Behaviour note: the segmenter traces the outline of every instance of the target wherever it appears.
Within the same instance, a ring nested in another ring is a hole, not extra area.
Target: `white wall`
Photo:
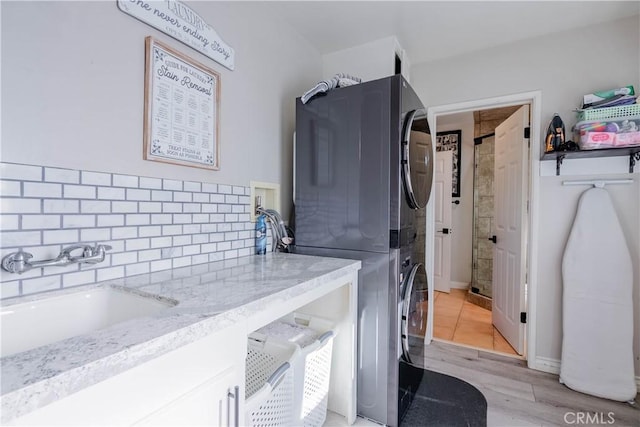
[[[561,308],[562,294],[561,263],[565,244],[568,237],[577,207],[579,196],[589,187],[577,186],[562,186],[562,181],[571,177],[543,177],[541,184],[543,190],[541,194],[541,228],[545,232],[540,237],[538,303],[538,344],[545,353],[539,356],[559,359],[561,352],[561,332],[562,312]],[[605,187],[610,195],[625,234],[634,265],[634,288],[633,292],[634,308],[634,343],[636,363],[636,376],[640,375],[638,367],[638,358],[640,354],[638,339],[640,320],[640,285],[640,231],[640,183],[639,174],[635,172],[633,185],[613,185]],[[627,179],[631,176],[627,174],[609,175],[594,175],[593,178],[620,179]]]
[[[453,130],[462,130],[461,170],[461,196],[458,205],[452,204],[452,233],[451,281],[469,285],[472,278],[473,194],[474,168],[474,121],[473,112],[469,112],[438,117],[437,132]]]
[[[2,2],[2,142],[1,153],[3,161],[185,180],[221,183],[247,186],[250,180],[281,183],[283,215],[287,219],[291,200],[292,135],[295,125],[295,99],[321,78],[321,55],[287,25],[254,13],[249,5],[242,2],[189,2],[190,6],[204,18],[236,52],[235,71],[230,71],[185,45],[120,11],[114,1],[93,2]],[[220,132],[220,171],[211,171],[142,160],[142,146],[144,91],[144,38],[149,34],[192,58],[209,66],[221,74]]]
[[[637,16],[592,27],[558,33],[439,61],[415,65],[412,69],[412,84],[428,107],[536,90],[542,91],[542,113],[541,134],[545,135],[545,129],[554,112],[558,112],[569,129],[575,120],[572,110],[580,104],[583,94],[628,84],[640,89],[639,20]],[[575,211],[577,195],[584,189],[561,187],[560,182],[568,177],[541,177],[539,208],[541,215],[539,227],[540,234],[531,238],[538,240],[537,325],[537,357],[560,360],[562,332],[561,256]],[[627,160],[619,170],[621,175],[607,175],[612,178],[633,177],[634,185],[610,188],[626,235],[634,263],[634,308],[636,329],[634,339],[636,375],[640,375],[640,289],[640,234],[639,220],[640,176],[636,165],[636,174],[626,175]],[[579,172],[590,174],[588,169]],[[572,162],[580,165],[580,159]]]
[[[393,75],[395,74],[395,56],[396,54],[401,58],[404,77],[409,81],[409,59],[398,43],[396,37],[391,36],[350,48],[323,55],[323,70],[322,74],[324,79],[328,79],[339,73],[345,73],[362,79],[362,81],[369,81]]]

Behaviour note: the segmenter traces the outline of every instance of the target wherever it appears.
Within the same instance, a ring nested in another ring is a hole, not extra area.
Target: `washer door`
[[[425,110],[419,109],[407,113],[403,128],[402,141],[402,174],[404,187],[408,203],[412,209],[421,209],[425,207],[429,199],[433,180],[433,155],[432,140]]]
[[[410,351],[410,347],[418,347],[422,353],[427,328],[428,312],[428,288],[426,271],[423,263],[418,263],[413,265],[411,270],[402,287],[403,291],[402,300],[401,333],[402,353],[404,360],[410,363],[414,363]]]

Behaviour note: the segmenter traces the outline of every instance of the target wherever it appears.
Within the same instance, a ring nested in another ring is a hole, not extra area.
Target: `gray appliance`
[[[431,137],[423,104],[401,75],[391,77],[333,90],[313,98],[304,105],[299,98],[296,105],[295,203],[295,249],[296,253],[359,259],[364,263],[359,274],[358,329],[358,414],[389,426],[398,426],[422,377],[422,369],[415,367],[414,359],[422,354],[427,314],[427,285],[424,259],[418,259],[414,242],[416,238],[416,210],[424,208],[429,198],[433,174],[432,164],[433,152]]]

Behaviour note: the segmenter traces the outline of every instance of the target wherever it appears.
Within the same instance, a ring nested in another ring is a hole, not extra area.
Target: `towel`
[[[355,77],[343,73],[339,73],[330,79],[321,81],[312,88],[303,94],[301,98],[302,103],[305,104],[314,96],[320,93],[325,93],[337,87],[343,87],[350,86],[356,84],[361,83],[362,79]]]

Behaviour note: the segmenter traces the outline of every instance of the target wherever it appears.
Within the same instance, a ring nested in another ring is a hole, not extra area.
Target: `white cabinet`
[[[17,419],[11,424],[18,425],[132,425],[138,423],[145,425],[200,425],[204,424],[226,426],[242,425],[242,415],[236,420],[236,400],[241,415],[241,403],[244,398],[244,381],[246,346],[246,330],[240,326],[229,327],[102,381]],[[229,392],[235,395],[237,386],[237,396],[229,396]]]
[[[343,416],[347,424],[353,424],[356,416],[356,362],[357,270],[316,284],[307,290],[282,298],[261,309],[252,310],[234,325],[224,327],[187,344],[173,343],[178,348],[156,357],[154,353],[161,352],[166,345],[185,336],[185,330],[165,335],[125,350],[121,356],[92,363],[109,365],[103,369],[95,369],[106,378],[88,378],[94,384],[82,389],[86,366],[77,366],[77,386],[60,379],[60,390],[76,387],[78,391],[11,421],[7,425],[57,425],[73,426],[174,425],[244,426],[245,377],[248,333],[292,312],[297,311],[330,319],[336,326],[338,335],[334,338],[328,409]],[[147,359],[129,370],[119,366],[133,356]],[[57,385],[53,380],[49,391],[53,396],[58,392]],[[192,333],[200,333],[205,325],[188,330]]]
[[[149,426],[199,426],[203,425],[210,426],[240,426],[238,418],[240,409],[240,402],[237,397],[240,392],[240,386],[231,386],[235,380],[234,366],[206,381],[169,404],[146,417],[134,425]]]

